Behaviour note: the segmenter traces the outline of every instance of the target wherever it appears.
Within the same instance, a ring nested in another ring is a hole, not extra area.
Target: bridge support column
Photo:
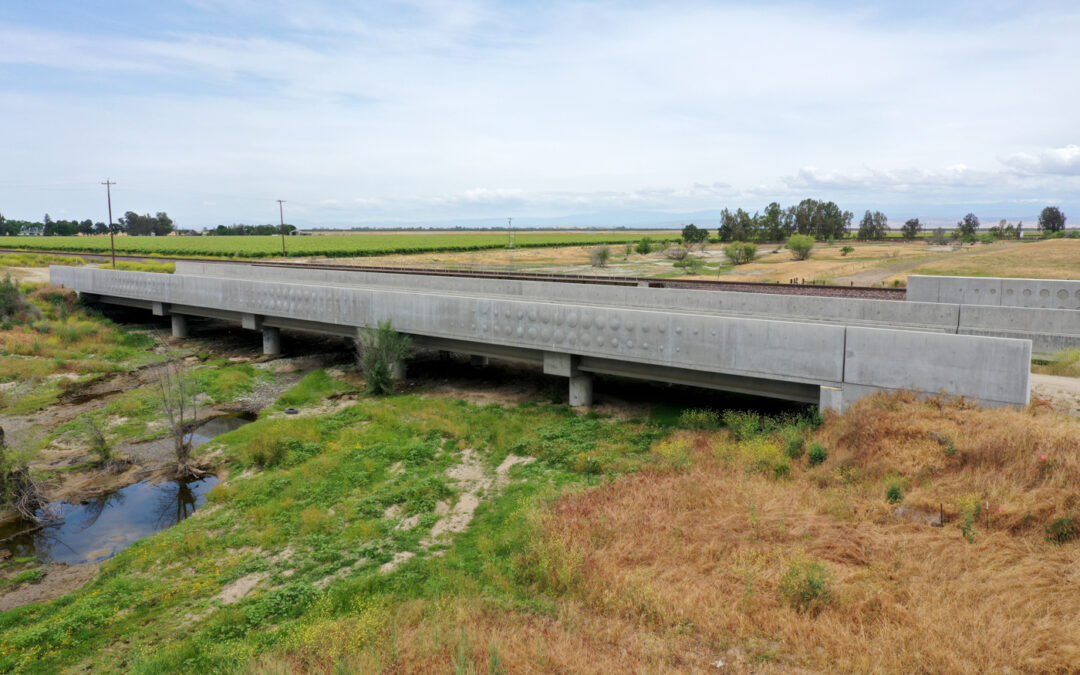
[[[489,365],[489,359],[487,356],[479,355],[470,355],[470,365],[474,367],[485,367]]]
[[[591,406],[593,402],[593,379],[591,375],[587,374],[579,374],[569,378],[569,405],[573,407],[586,406]]]
[[[177,338],[187,338],[189,334],[188,327],[187,317],[183,315],[171,314],[171,329],[172,337]]]
[[[592,388],[592,376],[581,372],[578,368],[579,359],[577,355],[553,352],[544,352],[543,359],[543,370],[545,374],[567,377],[569,381],[569,405],[574,406],[591,406],[593,401]]]
[[[406,369],[404,361],[395,361],[391,364],[390,371],[390,376],[393,381],[403,381],[406,376]]]
[[[265,326],[262,328],[263,344],[263,354],[266,355],[276,356],[281,354],[280,335],[280,329],[276,327]]]

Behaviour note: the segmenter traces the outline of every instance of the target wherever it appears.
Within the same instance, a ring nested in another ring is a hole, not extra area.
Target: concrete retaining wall
[[[389,318],[400,331],[462,345],[494,345],[531,354],[554,353],[594,360],[594,371],[634,375],[649,371],[662,380],[665,367],[692,377],[693,373],[714,373],[779,383],[795,383],[802,397],[807,384],[821,387],[822,404],[844,407],[863,395],[881,390],[908,389],[923,393],[945,392],[977,399],[991,405],[1027,404],[1031,343],[1020,340],[714,315],[671,309],[604,306],[582,302],[419,290],[276,282],[208,276],[168,275],[83,268],[52,267],[52,282],[110,301],[143,302],[170,312],[232,318],[252,326],[286,325],[311,330],[365,326]],[[783,387],[774,387],[774,394],[783,397]]]
[[[955,277],[912,275],[908,277],[907,301],[923,302],[1049,309],[1080,309],[1080,281],[1040,279],[978,277]]]

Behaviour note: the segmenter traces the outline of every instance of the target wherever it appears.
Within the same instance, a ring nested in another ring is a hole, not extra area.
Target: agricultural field
[[[323,256],[328,257],[363,256],[441,251],[474,251],[507,247],[508,236],[506,232],[377,232],[358,234],[331,234],[286,237],[286,245],[289,257]],[[281,238],[277,236],[211,236],[185,237],[117,236],[115,240],[116,252],[128,254],[158,254],[168,256],[209,256],[259,258],[281,256]],[[565,232],[566,231],[520,231],[514,233],[514,248],[527,248],[607,243],[612,244],[638,240],[643,232],[614,231]],[[110,239],[105,236],[19,236],[0,239],[3,248],[100,253],[110,252]],[[668,231],[665,236],[677,238],[679,233]]]
[[[416,254],[399,254],[336,260],[336,263],[367,265],[437,266],[580,274],[694,278],[783,283],[796,279],[825,284],[852,285],[904,285],[908,274],[931,274],[1060,278],[1080,278],[1080,239],[1054,239],[1028,242],[1000,242],[959,246],[933,246],[921,241],[852,242],[816,243],[808,260],[794,260],[790,251],[777,244],[758,244],[756,260],[747,264],[733,265],[724,254],[722,244],[712,243],[689,251],[690,264],[670,259],[660,244],[649,254],[640,254],[625,244],[609,246],[610,256],[604,267],[594,267],[589,258],[596,246],[570,246],[509,251],[505,249],[462,252],[445,251]]]
[[[17,552],[0,559],[0,672],[223,672],[227,673],[476,672],[1068,672],[1080,658],[1080,587],[1072,582],[1080,549],[1080,420],[1039,400],[1023,410],[984,410],[962,400],[918,399],[902,393],[865,399],[841,416],[743,398],[598,381],[596,406],[586,413],[565,406],[564,381],[497,361],[483,369],[421,353],[409,364],[410,379],[387,396],[371,395],[347,343],[296,337],[282,359],[261,358],[257,336],[206,321],[184,342],[162,340],[163,326],[112,322],[57,288],[22,286],[21,309],[0,326],[0,425],[7,430],[3,469],[26,465],[52,498],[122,510],[130,502],[108,496],[171,478],[170,448],[157,391],[163,359],[185,365],[207,423],[245,416],[195,449],[200,508],[187,518],[91,562],[67,564]]]

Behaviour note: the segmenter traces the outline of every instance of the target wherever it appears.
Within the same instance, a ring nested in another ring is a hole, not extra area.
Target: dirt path
[[[1048,401],[1057,410],[1068,413],[1074,416],[1080,416],[1080,378],[1066,377],[1032,373],[1030,377],[1032,397]]]

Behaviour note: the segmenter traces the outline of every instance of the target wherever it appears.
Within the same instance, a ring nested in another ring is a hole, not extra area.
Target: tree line
[[[772,202],[761,212],[750,213],[739,207],[733,212],[726,208],[721,212],[720,223],[717,233],[720,242],[747,241],[786,241],[793,235],[809,236],[818,240],[840,239],[848,237],[852,230],[853,212],[841,210],[834,202],[805,199],[798,204],[784,208],[777,202]],[[866,210],[854,233],[855,238],[861,240],[878,240],[886,238],[891,230],[887,217],[883,212]],[[1057,206],[1046,206],[1040,214],[1037,225],[1039,232],[1052,235],[1065,230],[1066,216]],[[955,225],[954,234],[959,239],[972,240],[979,234],[980,220],[974,213],[968,213]],[[995,238],[1021,238],[1023,231],[1023,222],[1013,225],[1003,218],[998,225],[988,228],[986,235]],[[704,243],[709,237],[709,231],[692,224],[683,227],[682,237],[687,244]],[[905,221],[898,229],[905,240],[914,240],[924,231],[924,224],[916,217]],[[944,228],[937,228],[935,235],[944,235]]]
[[[42,221],[8,220],[0,213],[0,236],[64,236],[109,234],[109,226],[102,222],[94,222],[89,219],[83,220],[54,220],[46,213]],[[165,212],[158,212],[153,216],[148,214],[142,215],[128,210],[113,226],[113,233],[148,236],[166,236],[176,229],[174,223]]]

